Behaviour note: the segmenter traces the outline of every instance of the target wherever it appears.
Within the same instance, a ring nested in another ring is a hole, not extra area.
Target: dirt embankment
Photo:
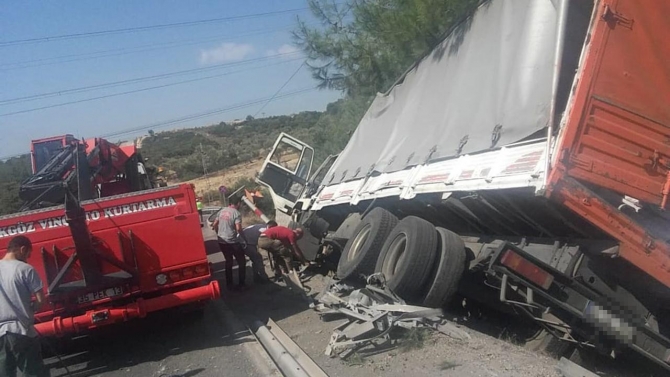
[[[252,161],[236,165],[224,170],[208,174],[207,178],[202,177],[187,181],[184,183],[190,183],[195,185],[196,194],[203,197],[208,191],[217,190],[221,186],[230,186],[234,184],[239,180],[245,178],[249,178],[253,179],[261,168],[264,161],[264,159],[260,158]],[[219,198],[211,198],[215,200]]]

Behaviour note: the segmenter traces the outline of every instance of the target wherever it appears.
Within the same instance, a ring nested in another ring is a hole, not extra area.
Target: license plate
[[[122,287],[114,287],[103,290],[94,292],[87,293],[78,297],[78,302],[79,304],[91,302],[103,299],[122,295],[123,291]]]

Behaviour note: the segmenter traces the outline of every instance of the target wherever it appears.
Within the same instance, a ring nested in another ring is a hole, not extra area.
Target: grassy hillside
[[[280,133],[285,132],[315,147],[315,165],[320,164],[329,154],[338,153],[345,146],[351,132],[355,128],[367,105],[367,101],[341,100],[330,104],[325,112],[304,112],[292,115],[286,115],[255,119],[250,117],[246,120],[235,124],[222,123],[200,128],[157,133],[142,142],[142,154],[151,164],[162,167],[176,175],[170,178],[182,181],[194,179],[203,175],[203,157],[209,174],[239,164],[265,157]]]
[[[204,158],[208,172],[218,171],[245,162],[261,157],[271,148],[277,136],[282,132],[294,134],[299,137],[303,137],[309,134],[309,129],[315,125],[322,114],[318,112],[305,112],[290,116],[277,116],[259,119],[252,119],[234,124],[228,124],[224,122],[214,125],[200,128],[159,133],[144,140],[142,144],[142,154],[152,164],[175,172],[177,180],[190,180],[203,175],[203,168],[202,159]]]
[[[29,156],[24,154],[23,156],[10,159],[6,161],[0,161],[0,215],[16,212],[20,207],[21,203],[18,194],[19,183],[30,175],[31,168]]]

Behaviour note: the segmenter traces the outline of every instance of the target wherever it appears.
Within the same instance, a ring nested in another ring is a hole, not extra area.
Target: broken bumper
[[[149,299],[139,299],[135,302],[124,307],[91,310],[82,315],[64,318],[56,317],[47,322],[36,324],[35,327],[40,336],[46,337],[53,336],[61,336],[115,323],[128,321],[132,319],[145,317],[148,313],[162,310],[199,301],[205,301],[220,298],[220,289],[217,281],[212,281],[210,284],[200,287],[172,293]]]

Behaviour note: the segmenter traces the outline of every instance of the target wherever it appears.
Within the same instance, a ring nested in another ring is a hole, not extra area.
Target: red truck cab
[[[33,252],[28,263],[35,267],[44,284],[48,303],[36,315],[36,328],[42,336],[63,335],[144,316],[150,312],[186,304],[219,298],[220,294],[218,282],[212,281],[198,214],[195,208],[195,195],[192,185],[178,185],[82,202],[81,206],[89,232],[92,252],[87,255],[77,253],[70,216],[64,215],[64,206],[47,208],[0,217],[0,253],[4,253],[10,238],[23,234],[33,242]]]

